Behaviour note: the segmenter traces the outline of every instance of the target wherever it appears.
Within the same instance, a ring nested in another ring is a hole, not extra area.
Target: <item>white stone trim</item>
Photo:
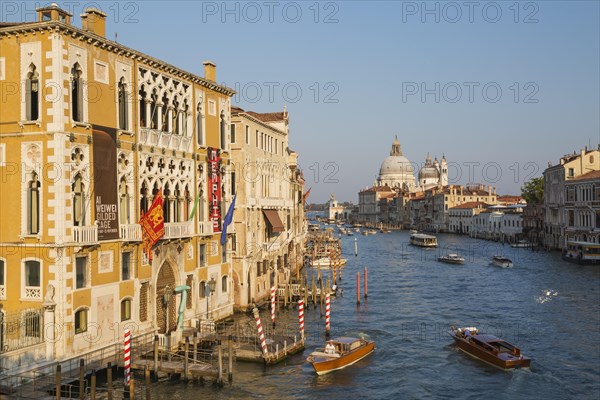
[[[43,292],[42,287],[44,280],[43,278],[44,274],[44,267],[43,260],[36,257],[26,257],[21,260],[21,266],[20,295],[20,301],[43,301]],[[26,273],[25,266],[27,261],[35,261],[39,263],[40,272],[40,276],[39,295],[32,296],[30,288],[26,286]]]
[[[66,57],[68,52],[64,47],[64,42],[62,37],[58,32],[48,35],[52,45],[51,51],[46,52],[46,63],[49,65],[51,76],[46,83],[46,93],[45,100],[47,107],[47,129],[50,131],[63,131],[65,126],[66,117],[69,106],[67,99],[69,98],[65,92],[69,89],[65,89],[65,81],[68,81],[68,75],[62,71],[69,69]]]
[[[42,164],[44,157],[42,142],[23,142],[21,145],[21,221],[21,236],[24,237],[28,236],[41,237],[44,228],[43,207],[46,203],[44,199],[45,181],[42,175]],[[29,234],[27,230],[28,205],[27,196],[28,185],[30,181],[32,173],[36,173],[40,183],[39,200],[40,207],[39,226],[39,230],[37,234]]]
[[[106,84],[109,84],[109,65],[106,63],[102,61],[95,59],[94,60],[93,71],[94,75],[94,79],[97,83],[98,82]],[[103,71],[103,75],[99,74],[100,70],[98,68],[99,66],[102,71]]]
[[[5,67],[6,62],[5,61],[5,57],[0,57],[0,80],[6,80]]]
[[[113,271],[114,261],[114,253],[111,249],[111,251],[103,251],[99,252],[98,261],[98,273],[109,273]]]
[[[6,166],[6,144],[4,143],[0,143],[0,167],[2,167]]]

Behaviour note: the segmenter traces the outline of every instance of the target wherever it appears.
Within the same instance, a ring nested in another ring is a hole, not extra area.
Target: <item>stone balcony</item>
[[[186,221],[182,222],[164,223],[165,233],[163,239],[174,239],[188,237],[192,236],[194,233],[193,221]]]
[[[199,222],[199,235],[204,236],[208,236],[213,235],[214,231],[213,230],[213,225],[211,221],[203,221]]]
[[[75,226],[72,228],[73,242],[84,245],[89,244],[93,244],[98,242],[98,229],[97,225],[88,225],[84,226]]]
[[[188,136],[184,136],[151,128],[140,128],[139,143],[155,147],[180,151],[190,151],[190,147],[192,138]]]
[[[141,225],[137,224],[119,224],[120,234],[120,238],[128,242],[136,242],[142,240],[142,236]]]

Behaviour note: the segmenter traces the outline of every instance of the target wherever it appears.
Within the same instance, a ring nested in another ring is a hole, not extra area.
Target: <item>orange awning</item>
[[[264,215],[272,226],[273,230],[273,232],[284,232],[285,228],[276,210],[270,210],[266,209],[268,210],[263,210]]]

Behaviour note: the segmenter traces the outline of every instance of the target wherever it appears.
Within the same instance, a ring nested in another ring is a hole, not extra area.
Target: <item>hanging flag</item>
[[[196,212],[198,206],[201,193],[200,191],[199,191],[194,203],[193,207],[188,220],[190,221],[193,219]]]
[[[232,222],[235,205],[236,198],[237,194],[235,194],[232,202],[230,205],[223,222],[223,227],[222,229],[220,242],[222,246],[226,243],[227,237],[227,229],[228,225]]]
[[[308,191],[304,193],[303,198],[303,203],[305,203],[309,195],[312,188],[311,186]]]
[[[142,228],[143,249],[150,261],[152,261],[152,248],[157,241],[164,236],[165,232],[164,227],[164,222],[163,205],[162,192],[160,189],[154,199],[152,204],[147,213],[142,216],[139,222]]]

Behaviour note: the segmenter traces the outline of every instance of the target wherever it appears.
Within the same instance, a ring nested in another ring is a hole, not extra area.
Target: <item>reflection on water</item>
[[[234,382],[220,389],[210,385],[161,383],[153,389],[158,398],[184,399],[203,396],[215,396],[222,399],[261,398],[295,399],[300,398],[352,399],[357,398],[495,398],[596,399],[600,390],[600,323],[598,309],[600,301],[600,268],[563,263],[558,254],[548,254],[460,236],[438,235],[439,249],[425,250],[408,245],[408,231],[358,237],[359,255],[354,257],[354,237],[343,237],[344,255],[348,260],[340,286],[345,289],[344,296],[332,299],[331,320],[333,336],[356,336],[363,333],[376,341],[376,352],[355,365],[323,376],[317,376],[305,359],[312,349],[324,343],[325,322],[317,309],[310,307],[306,310],[307,349],[278,365],[265,369],[262,365],[237,362],[234,367]],[[488,366],[458,351],[447,333],[451,325],[476,325],[484,332],[498,336],[519,346],[525,355],[532,357],[532,369],[507,372]],[[356,306],[355,277],[365,267],[369,267],[369,297]],[[465,265],[442,264],[436,258],[447,253],[458,253],[465,258]],[[513,259],[514,267],[506,269],[491,266],[489,262],[496,253]],[[283,323],[297,321],[297,310],[290,310],[277,317]]]

